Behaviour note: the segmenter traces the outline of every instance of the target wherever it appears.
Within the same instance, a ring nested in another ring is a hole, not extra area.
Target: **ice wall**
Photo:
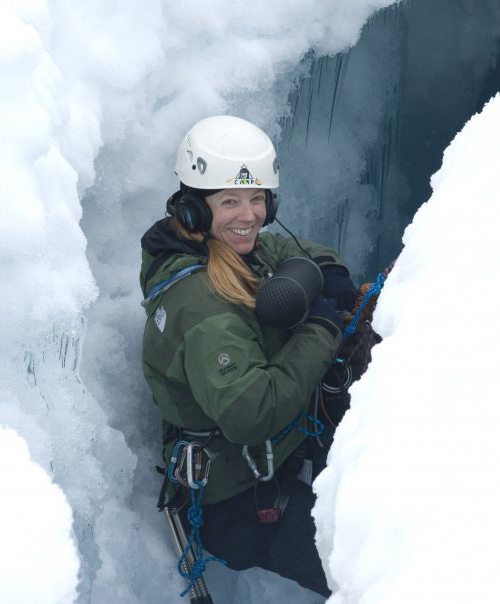
[[[429,178],[439,167],[444,149],[466,121],[500,88],[499,52],[500,42],[500,8],[495,0],[477,2],[449,0],[415,0],[399,4],[371,18],[357,45],[349,51],[334,57],[313,57],[309,76],[302,79],[292,99],[293,113],[284,121],[280,153],[283,167],[285,200],[280,213],[293,228],[312,238],[319,238],[339,249],[359,279],[367,275],[371,278],[398,255],[401,248],[401,234],[417,209],[430,195]]]
[[[303,78],[291,98],[292,114],[283,120],[282,138],[279,145],[279,152],[282,163],[282,205],[280,215],[285,222],[304,237],[320,240],[338,250],[348,263],[356,281],[366,272],[369,256],[379,233],[383,209],[382,204],[387,202],[387,176],[390,158],[396,146],[399,114],[398,93],[403,65],[404,44],[401,21],[405,9],[398,4],[372,18],[363,31],[360,41],[354,48],[334,56],[312,56],[309,77]],[[400,236],[403,226],[398,220],[399,212],[393,213],[392,229]]]
[[[496,344],[500,335],[500,321],[491,302],[500,294],[497,278],[500,268],[497,233],[500,216],[498,197],[500,188],[499,161],[500,94],[495,97],[455,138],[445,152],[442,166],[432,179],[433,196],[418,211],[404,235],[404,248],[380,296],[373,324],[385,340],[373,350],[373,360],[365,376],[353,386],[351,406],[339,428],[324,471],[313,485],[319,494],[314,513],[318,527],[317,542],[330,581],[338,584],[340,590],[327,601],[332,604],[390,604],[402,602],[455,603],[481,602],[492,603],[498,600],[495,560],[500,536],[500,483],[497,470],[500,459],[498,439],[500,373]]]

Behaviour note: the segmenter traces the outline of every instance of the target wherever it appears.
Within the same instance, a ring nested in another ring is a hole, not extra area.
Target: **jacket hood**
[[[142,264],[140,278],[141,289],[144,295],[156,284],[169,277],[171,272],[175,272],[183,269],[187,266],[205,262],[208,255],[206,242],[198,242],[179,238],[172,226],[170,218],[165,218],[158,221],[149,228],[141,239],[142,252]]]
[[[208,253],[206,243],[180,239],[172,227],[170,218],[163,218],[152,225],[146,232],[141,239],[141,245],[142,249],[155,258],[164,253],[169,252],[172,254],[178,253],[199,256],[206,256]]]

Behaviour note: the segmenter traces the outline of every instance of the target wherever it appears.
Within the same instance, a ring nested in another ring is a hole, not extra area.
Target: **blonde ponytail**
[[[207,272],[211,285],[220,297],[232,303],[239,303],[251,308],[255,308],[255,302],[259,281],[237,253],[224,243],[215,239],[209,239],[207,245],[209,253],[208,257]],[[179,238],[201,242],[204,238],[204,234],[200,232],[188,232],[177,219],[173,218],[171,224]]]

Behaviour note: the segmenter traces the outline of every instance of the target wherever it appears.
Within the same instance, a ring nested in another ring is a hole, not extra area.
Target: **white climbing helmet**
[[[279,187],[279,169],[275,149],[269,137],[262,130],[246,120],[232,116],[223,115],[206,118],[200,121],[191,128],[182,141],[178,151],[175,171],[181,182],[189,187],[200,189],[253,188],[273,189]]]

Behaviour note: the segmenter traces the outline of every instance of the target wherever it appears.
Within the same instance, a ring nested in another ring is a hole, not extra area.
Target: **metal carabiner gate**
[[[260,472],[255,461],[250,454],[249,450],[248,445],[244,445],[242,449],[242,455],[246,461],[250,469],[254,475],[257,480],[262,481],[268,481],[272,479],[274,475],[274,456],[272,447],[272,443],[270,439],[265,441],[266,448],[267,470],[268,471],[267,475],[263,476]]]

